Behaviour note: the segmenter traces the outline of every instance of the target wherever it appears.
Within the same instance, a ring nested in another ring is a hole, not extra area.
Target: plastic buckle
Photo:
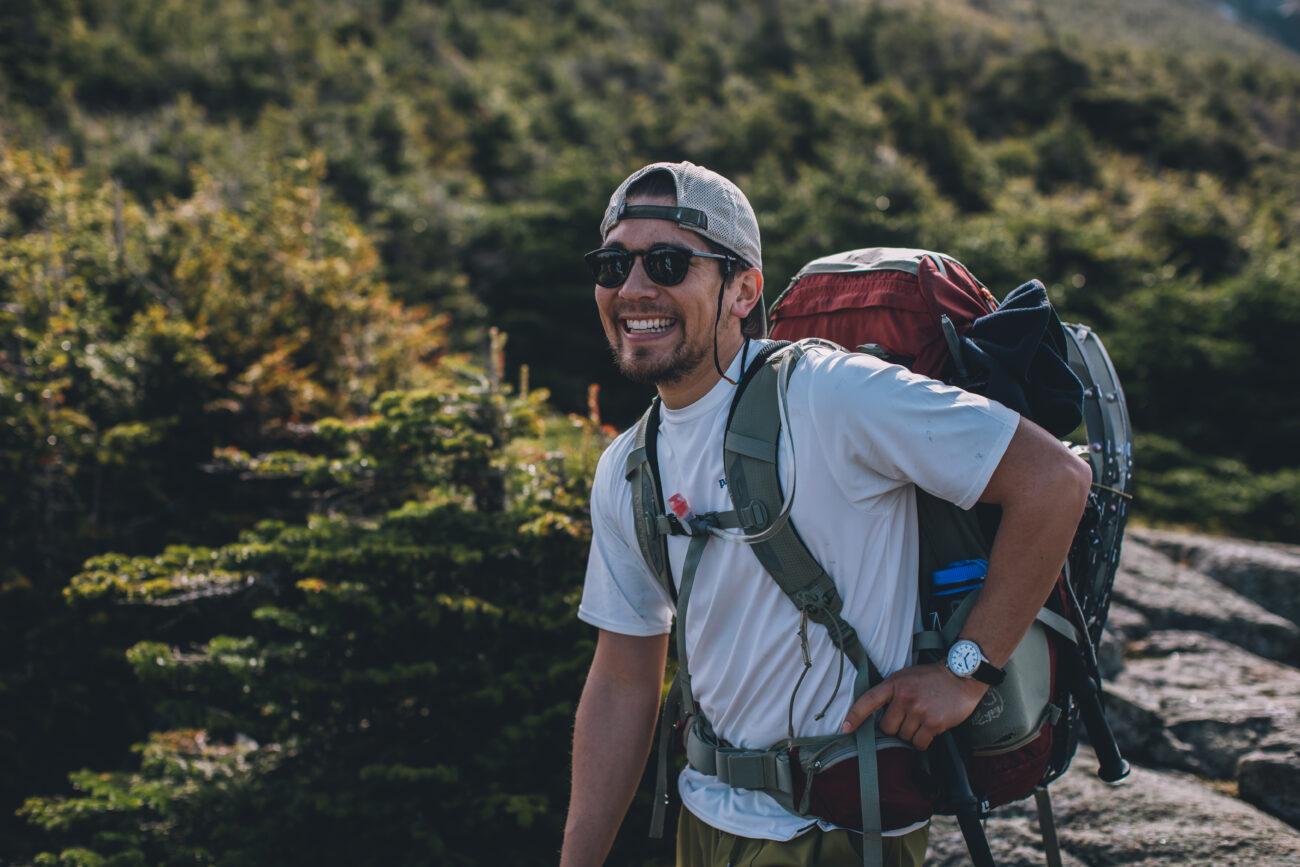
[[[732,754],[720,753],[718,757],[725,760],[726,778],[719,772],[719,778],[733,787],[762,790],[766,785],[765,763],[766,754]]]

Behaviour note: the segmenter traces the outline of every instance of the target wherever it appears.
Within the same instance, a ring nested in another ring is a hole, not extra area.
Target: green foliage
[[[119,656],[99,649],[126,640],[113,624],[80,621],[59,602],[67,577],[89,556],[105,549],[139,553],[173,542],[221,542],[260,516],[301,514],[303,507],[285,487],[238,485],[235,476],[210,472],[214,445],[255,450],[296,440],[296,427],[328,413],[355,412],[387,388],[445,383],[443,320],[396,304],[376,277],[377,252],[347,215],[329,202],[319,166],[306,159],[270,166],[261,185],[230,204],[216,181],[196,171],[194,196],[143,209],[113,183],[94,184],[60,151],[49,157],[0,146],[0,292],[0,655],[7,706],[0,749],[17,770],[0,783],[0,800],[12,804],[34,784],[46,787],[63,775],[49,760],[84,762],[102,753],[101,734],[111,741],[140,726],[141,710],[121,707],[136,696]],[[107,718],[92,737],[81,736],[92,718]],[[170,549],[149,578],[171,567]]]
[[[239,0],[209,0],[196,15],[191,4],[126,1],[106,6],[67,3],[66,18],[13,11],[4,20],[30,43],[0,65],[15,100],[12,127],[28,141],[66,140],[94,178],[115,177],[144,200],[195,195],[194,163],[235,197],[264,185],[262,166],[321,151],[326,184],[377,243],[380,273],[402,300],[432,303],[457,319],[456,347],[481,346],[489,320],[511,333],[513,359],[529,364],[565,411],[580,410],[590,380],[606,385],[608,417],[625,425],[638,413],[645,393],[616,385],[577,256],[592,246],[603,197],[629,169],[650,158],[690,158],[734,176],[758,204],[766,239],[770,298],[802,262],[838,248],[877,243],[979,245],[987,214],[1026,204],[1014,181],[1032,176],[1037,188],[1027,205],[1070,232],[1071,193],[1101,193],[1123,213],[1125,189],[1153,182],[1182,190],[1199,171],[1253,211],[1267,206],[1296,169],[1292,108],[1300,91],[1294,59],[1191,10],[1175,25],[1146,4],[980,3],[940,0],[920,11],[898,2],[777,4],[625,2],[615,9],[591,0],[536,4],[289,2],[266,5]],[[1150,221],[1119,219],[1096,240],[1107,250],[1150,242],[1174,260],[1192,257],[1207,281],[1235,273],[1246,259],[1219,227],[1185,225],[1156,213]],[[1036,240],[1007,251],[1015,272],[1000,259],[990,285],[1000,294],[1032,275],[1069,288],[1075,274],[1036,254]],[[1142,288],[1143,271],[1119,269],[1105,291],[1118,295]],[[1138,411],[1139,419],[1175,436],[1181,420]],[[554,321],[572,325],[562,346],[550,339]],[[58,80],[55,101],[33,81]]]
[[[355,862],[472,864],[525,862],[536,855],[540,840],[556,841],[563,819],[568,728],[590,652],[591,635],[573,616],[589,534],[584,507],[595,455],[608,438],[593,422],[555,418],[544,411],[540,392],[514,397],[490,377],[472,378],[451,391],[384,394],[363,420],[321,420],[305,442],[313,452],[273,457],[226,456],[248,471],[294,475],[323,510],[304,524],[267,522],[214,549],[170,548],[158,557],[105,556],[92,560],[67,590],[73,605],[116,619],[127,602],[162,610],[227,605],[223,614],[206,618],[226,628],[185,642],[140,640],[125,655],[168,728],[138,747],[138,770],[73,774],[74,796],[29,798],[23,814],[68,847],[49,864],[95,854],[109,863],[293,864]]]
[[[292,436],[292,426],[327,413],[355,411],[384,389],[439,381],[432,365],[442,347],[441,321],[394,304],[374,277],[378,256],[354,224],[322,199],[318,168],[303,160],[280,169],[237,210],[223,203],[216,182],[199,174],[195,196],[146,213],[111,185],[91,186],[60,157],[54,162],[18,149],[0,153],[0,234],[8,251],[0,270],[7,300],[0,312],[0,504],[6,525],[3,562],[19,573],[70,566],[85,556],[86,548],[67,545],[70,536],[134,548],[149,514],[185,498],[183,488],[205,483],[196,471],[216,442],[258,448]],[[204,524],[222,520],[205,507]]]
[[[59,0],[0,4],[0,679],[6,710],[0,722],[0,835],[43,863],[295,863],[288,839],[315,841],[303,858],[447,862],[488,840],[497,861],[529,861],[554,848],[568,710],[586,647],[570,616],[585,530],[582,485],[602,435],[589,386],[601,384],[606,419],[626,426],[646,403],[610,366],[579,256],[592,247],[606,195],[628,171],[651,159],[691,159],[734,177],[760,213],[769,301],[803,262],[838,249],[872,245],[926,246],[956,254],[999,295],[1037,275],[1066,318],[1096,326],[1114,355],[1139,432],[1137,516],[1260,537],[1298,540],[1295,443],[1300,214],[1296,59],[1243,32],[1124,0],[780,2],[358,0]],[[528,385],[515,398],[502,383],[506,345],[488,326],[511,333],[510,355],[580,423],[557,419]],[[9,809],[30,794],[30,831],[16,828]],[[461,355],[488,346],[486,373],[468,368]],[[464,742],[488,718],[493,744]]]

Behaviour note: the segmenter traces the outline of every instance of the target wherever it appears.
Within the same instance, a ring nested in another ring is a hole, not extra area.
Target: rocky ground
[[[1051,787],[1064,865],[1300,865],[1300,602],[1300,546],[1270,545],[1131,527],[1127,533],[1101,660],[1105,669],[1108,714],[1133,774],[1113,787],[1095,777],[1096,758],[1082,746],[1069,773]],[[1033,800],[1001,808],[986,824],[996,862],[1003,867],[1045,865]],[[928,865],[962,865],[971,863],[955,821],[939,819],[933,829]]]

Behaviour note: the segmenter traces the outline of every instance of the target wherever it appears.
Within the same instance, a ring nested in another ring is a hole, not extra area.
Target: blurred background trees
[[[1000,296],[1032,275],[1042,278],[1065,319],[1087,322],[1104,335],[1124,382],[1139,437],[1138,517],[1269,539],[1300,540],[1299,392],[1289,380],[1299,360],[1300,58],[1194,3],[1147,2],[816,0],[804,3],[401,0],[56,0],[0,6],[0,770],[0,858],[58,863],[300,863],[337,860],[530,862],[555,849],[563,810],[568,723],[592,637],[572,620],[586,549],[585,486],[600,444],[639,413],[649,392],[623,382],[609,364],[579,256],[594,246],[606,196],[629,171],[652,159],[691,159],[734,177],[760,213],[769,303],[808,258],[870,244],[939,248],[961,259]],[[1242,23],[1276,10],[1240,0]]]

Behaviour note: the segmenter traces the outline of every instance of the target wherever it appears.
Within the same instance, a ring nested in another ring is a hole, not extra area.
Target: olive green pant
[[[789,841],[775,841],[740,837],[715,829],[682,807],[677,830],[677,867],[856,867],[862,863],[861,834],[845,830],[824,831],[817,827]],[[928,844],[929,823],[904,835],[884,838],[884,862],[887,867],[922,867]]]

